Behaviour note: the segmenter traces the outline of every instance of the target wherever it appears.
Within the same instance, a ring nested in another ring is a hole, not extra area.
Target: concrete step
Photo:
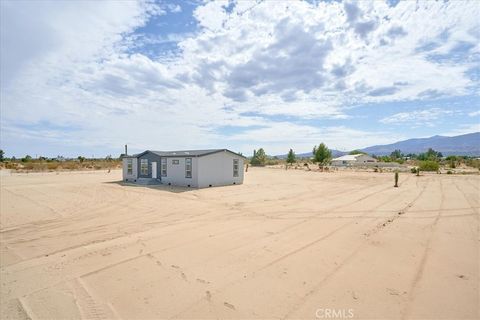
[[[149,178],[138,178],[136,182],[137,184],[144,185],[157,185],[161,184],[161,181],[159,179]]]

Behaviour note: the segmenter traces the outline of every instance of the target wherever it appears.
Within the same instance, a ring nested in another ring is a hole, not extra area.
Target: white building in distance
[[[356,154],[354,155],[345,155],[331,160],[331,165],[336,166],[345,166],[358,165],[369,164],[377,162],[378,161],[374,158],[368,155],[364,154]]]

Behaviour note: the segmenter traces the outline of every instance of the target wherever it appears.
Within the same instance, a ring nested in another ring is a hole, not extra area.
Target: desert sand
[[[330,315],[359,319],[479,319],[479,236],[480,176],[472,175],[400,174],[400,188],[393,188],[393,174],[349,172],[324,173],[250,167],[243,185],[202,189],[122,185],[120,171],[29,174],[15,174],[1,177],[1,266],[0,319],[112,319],[201,319],[213,318],[254,319],[288,318],[305,319],[326,318]]]

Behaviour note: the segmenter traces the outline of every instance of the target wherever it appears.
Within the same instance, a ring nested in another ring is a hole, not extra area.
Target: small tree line
[[[332,153],[324,143],[320,143],[318,146],[314,146],[312,152],[312,157],[308,159],[317,164],[320,166],[327,166],[332,158]],[[249,163],[254,166],[261,166],[268,165],[270,160],[276,160],[279,158],[273,157],[268,157],[265,152],[263,148],[258,149],[253,151],[253,156],[250,158]],[[286,158],[286,162],[288,165],[292,165],[297,162],[298,158],[295,153],[293,149],[290,149],[287,154]]]
[[[450,155],[444,158],[442,153],[437,151],[430,147],[426,152],[417,154],[411,153],[405,154],[399,149],[395,150],[388,155],[382,156],[371,155],[381,162],[396,162],[402,164],[407,163],[415,166],[412,170],[413,174],[419,171],[438,171],[441,164],[450,168],[455,168],[461,164],[480,169],[480,160],[475,157]],[[308,157],[308,161],[318,164],[320,168],[329,164],[332,159],[332,153],[325,143],[321,143],[313,147],[311,157]],[[254,150],[253,155],[250,159],[250,164],[254,166],[275,165],[280,163],[280,159],[276,157],[268,157],[263,147],[257,150]],[[292,166],[300,159],[293,149],[289,149],[285,159],[287,166]],[[367,154],[360,150],[354,150],[348,153],[352,155],[359,154]]]

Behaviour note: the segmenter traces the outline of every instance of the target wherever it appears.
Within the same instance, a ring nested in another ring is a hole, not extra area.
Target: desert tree
[[[253,153],[253,155],[250,160],[250,164],[254,166],[256,165],[260,165],[259,164],[257,157],[257,152],[254,148]]]
[[[390,155],[391,158],[394,159],[398,159],[403,158],[403,154],[402,154],[401,150],[397,149],[393,151]]]
[[[313,158],[314,162],[318,163],[319,167],[321,167],[325,165],[329,162],[332,157],[332,153],[324,143],[322,143],[317,147],[316,145],[313,149],[314,153],[313,154]]]
[[[267,158],[266,154],[263,148],[261,148],[257,150],[254,150],[254,153],[250,162],[251,165],[258,165],[262,166],[265,165]]]
[[[296,161],[296,156],[293,150],[291,149],[290,149],[287,156],[286,162],[291,165]]]
[[[0,151],[0,162],[4,162],[5,158],[4,157],[4,152],[1,148]]]

